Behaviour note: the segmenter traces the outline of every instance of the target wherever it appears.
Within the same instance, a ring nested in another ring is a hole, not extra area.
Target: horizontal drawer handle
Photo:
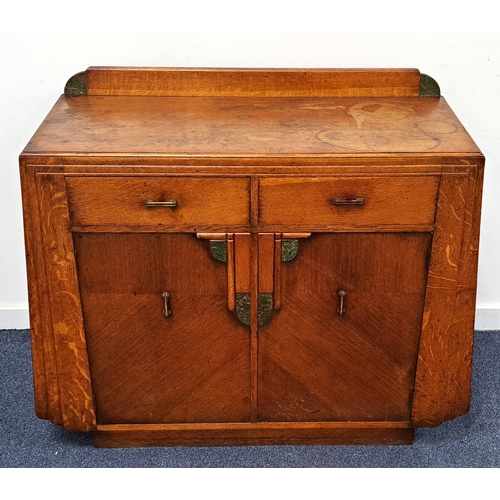
[[[165,201],[156,201],[149,199],[145,201],[145,205],[148,207],[176,207],[178,204],[177,200],[174,199]]]
[[[364,205],[366,200],[362,197],[348,198],[337,197],[332,200],[333,205]]]

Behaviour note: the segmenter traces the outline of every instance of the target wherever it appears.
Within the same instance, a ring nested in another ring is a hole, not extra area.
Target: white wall
[[[500,150],[498,146],[500,134],[500,33],[494,33],[276,33],[65,33],[0,33],[0,328],[28,328],[26,280],[22,226],[22,213],[17,161],[19,154],[62,91],[68,77],[93,65],[218,67],[414,67],[436,79],[443,94],[487,158],[483,211],[478,293],[478,310],[476,328],[481,329],[500,329],[500,219],[498,215],[500,184]]]

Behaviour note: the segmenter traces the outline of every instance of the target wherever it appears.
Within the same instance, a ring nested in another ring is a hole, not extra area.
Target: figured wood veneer
[[[419,96],[421,76],[419,71],[414,69],[371,70],[355,69],[334,70],[328,69],[309,69],[301,71],[286,69],[259,69],[165,68],[127,68],[89,67],[85,74],[87,95],[194,96],[237,96],[244,97],[299,96],[303,97],[320,96],[350,97],[357,96]]]
[[[211,226],[216,219],[219,225],[236,226],[249,224],[250,187],[249,178],[215,178],[143,177],[139,179],[135,177],[85,177],[71,177],[66,180],[72,227],[82,229],[89,227],[107,232],[135,228],[157,232],[164,228],[195,226]],[[146,200],[161,201],[176,200],[176,207],[146,207]]]
[[[468,412],[470,397],[478,250],[484,158],[431,79],[416,70],[338,70],[114,68],[91,68],[69,80],[66,90],[20,156],[26,247],[36,414],[70,430],[93,432],[95,446],[163,446],[277,444],[411,444],[415,427],[434,426]],[[146,201],[175,203],[147,206]],[[340,315],[339,291],[343,293],[343,307]],[[164,315],[166,292],[170,314]]]

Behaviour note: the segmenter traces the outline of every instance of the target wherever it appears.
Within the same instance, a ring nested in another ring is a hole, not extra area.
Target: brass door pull
[[[169,305],[170,293],[168,292],[163,292],[162,295],[161,295],[164,300],[163,316],[164,315],[167,319],[171,314],[171,310],[169,309]]]
[[[365,201],[364,197],[363,197],[357,196],[359,197],[349,198],[337,197],[332,200],[333,205],[364,205]]]
[[[144,202],[147,207],[175,207],[178,205],[178,201],[174,199],[165,201],[156,201],[149,199]]]
[[[337,310],[337,312],[340,316],[344,315],[345,311],[344,303],[346,295],[346,291],[344,290],[339,290],[337,293],[338,296],[340,300],[339,307]]]

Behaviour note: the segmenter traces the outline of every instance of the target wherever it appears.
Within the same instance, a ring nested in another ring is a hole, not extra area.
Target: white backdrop
[[[121,66],[220,67],[359,67],[416,68],[437,80],[443,94],[486,157],[486,169],[484,193],[476,329],[500,329],[500,220],[498,216],[500,183],[500,33],[318,33],[314,32],[236,33],[223,32],[117,33],[4,33],[0,34],[0,328],[28,328],[27,299],[21,201],[18,171],[18,156],[38,126],[61,93],[68,78],[92,65]]]

